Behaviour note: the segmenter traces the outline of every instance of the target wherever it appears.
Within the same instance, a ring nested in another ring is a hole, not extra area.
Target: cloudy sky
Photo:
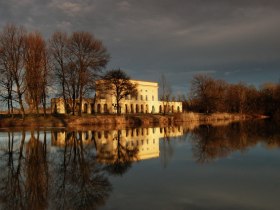
[[[48,0],[0,0],[0,29],[7,23],[13,23],[24,26],[29,30],[39,30],[47,39],[55,30],[74,31],[88,31],[94,34],[97,38],[102,40],[110,53],[111,60],[107,68],[123,68],[133,79],[159,81],[163,73],[173,89],[173,93],[186,93],[189,87],[189,83],[194,74],[203,73],[232,82],[242,81],[257,86],[265,82],[280,82],[280,0],[125,0]]]

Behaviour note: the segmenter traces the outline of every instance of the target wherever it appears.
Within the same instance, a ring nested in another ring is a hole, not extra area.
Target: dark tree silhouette
[[[25,68],[26,72],[25,77],[25,82],[26,90],[25,99],[32,111],[34,108],[39,115],[39,105],[43,103],[44,111],[46,115],[46,102],[47,88],[49,71],[48,60],[47,49],[46,44],[43,38],[40,33],[31,33],[26,36],[25,40],[24,61]]]
[[[96,39],[93,35],[87,32],[74,32],[69,38],[67,47],[69,62],[69,70],[71,73],[69,85],[71,88],[72,101],[76,104],[76,99],[79,99],[79,105],[78,114],[81,115],[82,113],[82,100],[88,90],[91,90],[98,73],[106,66],[109,60],[109,55],[106,49],[101,41]],[[74,113],[74,104],[73,106],[73,115]]]
[[[15,88],[16,95],[15,102],[16,100],[19,104],[21,112],[23,119],[25,116],[25,112],[23,102],[23,95],[25,91],[24,82],[25,77],[24,62],[24,42],[26,33],[24,27],[18,27],[14,25],[9,25],[8,23],[0,34],[0,65],[3,72],[8,80],[9,84],[10,85],[14,84]],[[10,92],[8,92],[8,96],[10,100]]]
[[[121,112],[120,101],[129,95],[132,96],[138,95],[137,94],[136,84],[134,84],[130,81],[130,77],[122,70],[120,69],[116,69],[118,70],[111,70],[106,73],[103,77],[103,79],[98,81],[97,84],[97,90],[104,94],[108,94],[111,95],[115,98],[116,102],[117,113],[120,114]]]

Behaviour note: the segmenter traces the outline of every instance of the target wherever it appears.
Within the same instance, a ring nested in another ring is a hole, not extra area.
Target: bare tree
[[[75,32],[70,36],[67,48],[68,52],[68,56],[70,60],[69,67],[71,74],[70,80],[70,84],[72,91],[72,99],[73,103],[76,103],[76,99],[79,98],[79,107],[78,114],[81,115],[82,113],[82,100],[88,90],[92,89],[93,80],[96,79],[98,73],[105,67],[109,60],[109,55],[107,51],[102,42],[98,40],[91,34],[87,32]]]
[[[0,55],[2,69],[6,72],[6,76],[8,76],[9,80],[13,80],[9,83],[13,82],[15,86],[16,98],[15,100],[19,103],[20,108],[23,119],[25,116],[25,112],[23,102],[23,95],[25,90],[24,85],[24,80],[25,74],[24,70],[23,57],[24,44],[25,34],[26,34],[24,28],[20,27],[16,27],[15,25],[9,25],[8,23],[0,34],[0,41],[1,57]],[[11,85],[13,84],[8,84]]]
[[[224,81],[220,80],[215,80],[209,76],[198,74],[200,75],[195,75],[191,82],[191,91],[190,93],[192,102],[192,106],[196,107],[196,110],[200,112],[208,113],[212,113],[218,111],[223,111],[225,106],[224,105],[225,92],[227,84]]]
[[[169,106],[172,96],[172,91],[171,87],[168,83],[164,74],[162,74],[160,83],[161,87],[161,93],[160,100],[162,101],[163,105],[163,113],[165,114],[171,110],[169,110]]]
[[[64,105],[65,109],[67,106],[67,98],[69,98],[69,94],[68,96],[67,91],[69,88],[69,79],[67,76],[70,74],[67,74],[68,66],[69,61],[67,55],[67,51],[68,37],[66,33],[57,31],[59,32],[54,33],[49,41],[49,47],[52,60],[54,67],[54,71],[59,83],[60,88],[61,88]]]
[[[25,42],[24,61],[26,72],[25,79],[25,83],[27,91],[26,92],[25,99],[29,105],[31,110],[36,109],[37,114],[39,114],[39,106],[43,100],[44,104],[44,109],[45,107],[46,96],[47,74],[48,69],[47,64],[47,53],[46,44],[40,33],[34,32],[36,33],[31,33],[26,37]]]
[[[0,90],[0,101],[6,102],[7,104],[8,110],[8,114],[12,114],[13,117],[13,80],[11,74],[11,72],[6,70],[7,68],[5,60],[4,63],[1,58],[2,58],[1,55],[2,53],[0,48],[0,51]]]
[[[242,83],[238,83],[240,84],[230,84],[227,90],[226,99],[225,97],[226,103],[228,108],[227,109],[228,112],[239,113],[244,113],[246,106],[246,100],[247,96],[246,95],[247,89],[248,89],[246,85]]]
[[[101,91],[104,94],[109,94],[113,96],[115,98],[116,102],[117,113],[120,114],[121,112],[120,101],[129,95],[133,96],[137,95],[137,91],[136,84],[134,84],[130,81],[130,77],[122,70],[120,69],[114,70],[114,69],[109,71],[103,76],[103,80],[100,81],[97,85],[97,90]]]

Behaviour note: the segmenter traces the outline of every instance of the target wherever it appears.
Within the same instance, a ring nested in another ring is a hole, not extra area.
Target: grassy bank
[[[165,115],[156,114],[122,115],[84,115],[81,117],[77,116],[63,115],[47,115],[46,117],[42,116],[31,115],[27,115],[25,119],[21,119],[20,115],[17,115],[12,118],[5,115],[0,115],[0,128],[19,127],[64,127],[87,126],[108,126],[116,128],[117,127],[124,127],[147,126],[163,126],[178,125],[183,123],[194,122],[201,122],[201,123],[217,121],[236,121],[248,119],[256,118],[256,116],[252,116],[236,114],[219,113],[208,115],[196,113],[178,113]]]

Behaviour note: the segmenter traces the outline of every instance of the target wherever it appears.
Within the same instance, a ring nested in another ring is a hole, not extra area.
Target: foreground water
[[[140,209],[259,209],[279,209],[280,177],[280,128],[273,123],[264,121],[255,121],[216,126],[210,125],[193,126],[189,125],[163,128],[140,128],[121,130],[99,131],[94,128],[84,128],[77,131],[61,129],[18,130],[0,131],[0,209],[7,209]]]

